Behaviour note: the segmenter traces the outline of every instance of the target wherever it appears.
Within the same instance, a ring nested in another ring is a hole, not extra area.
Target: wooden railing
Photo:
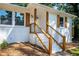
[[[30,29],[31,27],[31,25],[32,25],[36,26],[34,28],[34,32],[33,32],[37,37],[40,42],[47,52],[50,54],[52,53],[52,40],[54,40],[58,46],[62,48],[63,50],[63,52],[66,48],[66,40],[65,36],[62,35],[57,31],[49,25],[47,26],[49,27],[59,35],[63,38],[63,42],[62,45],[55,40],[52,36],[52,35],[48,33],[42,29],[41,28],[38,24],[33,23],[31,24],[30,25]],[[48,49],[42,41],[42,39],[41,39],[36,31],[36,30],[37,26],[39,30],[40,28],[41,32],[42,33],[48,38],[49,42],[49,46]],[[30,30],[30,31],[31,31],[32,30]]]
[[[38,39],[42,45],[45,49],[46,52],[48,52],[48,49],[47,48],[42,41],[42,40],[37,33],[35,33]]]
[[[48,52],[50,55],[52,52],[52,37],[49,35],[42,29],[41,28],[37,23],[36,25],[47,38],[48,38],[49,42],[49,46],[48,49],[49,47]]]
[[[41,28],[38,24],[32,23],[31,25],[35,24],[33,25],[35,25],[35,29],[37,25],[38,29],[40,29],[43,34],[48,38],[49,42],[49,47],[47,49],[46,47],[42,41],[42,40],[39,36],[35,30],[34,32],[42,45],[50,55],[52,52],[52,37],[48,34],[42,29]],[[30,25],[30,27],[31,27],[31,26]]]
[[[63,46],[60,45],[62,44],[60,44],[52,37],[53,36],[48,33],[53,39],[57,44],[59,46],[63,49],[63,52],[66,48],[66,37],[61,34],[52,27],[51,26],[47,24],[48,26],[49,27],[59,35],[62,37],[63,41],[62,45],[63,44]]]

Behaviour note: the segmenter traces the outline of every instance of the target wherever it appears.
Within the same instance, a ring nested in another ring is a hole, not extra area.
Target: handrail
[[[52,36],[48,33],[53,39],[60,48],[63,48]]]
[[[48,39],[49,39],[50,36],[42,29],[40,27],[38,24],[36,24],[37,26]]]
[[[63,38],[63,46],[59,45],[59,43],[48,33],[54,40],[58,45],[59,46],[64,49],[62,50],[64,51],[66,47],[66,37],[61,34],[52,27],[51,26],[47,24],[47,25],[59,35]]]
[[[34,24],[34,25],[38,27],[44,35],[48,38],[49,42],[49,48],[48,50],[49,56],[52,52],[52,37],[42,29],[41,28],[38,24],[32,23],[30,25]],[[47,50],[46,46],[44,44],[41,40],[36,31],[35,33],[37,36],[39,40],[42,44],[45,49]]]
[[[41,28],[38,24],[35,24],[42,32],[49,40],[49,49],[48,53],[51,54],[52,52],[52,37],[42,29]]]
[[[44,35],[48,38],[49,42],[49,49],[46,48],[46,47],[38,35],[37,32],[34,32],[38,38],[39,40],[42,44],[45,49],[48,50],[48,53],[51,54],[52,48],[52,38],[56,43],[57,45],[63,49],[63,52],[65,50],[66,46],[66,41],[64,40],[66,40],[65,36],[61,35],[61,34],[49,25],[47,25],[51,28],[53,29],[51,30],[53,30],[59,35],[63,38],[63,46],[60,45],[52,36],[51,34],[50,36],[50,34],[46,32],[42,29],[41,28],[38,24],[32,23],[30,25],[34,24],[34,25],[38,27]]]
[[[48,51],[47,47],[44,45],[40,37],[39,37],[37,33],[35,33],[37,37],[43,46],[46,50],[46,53]]]
[[[54,30],[56,33],[62,37],[63,37],[63,35],[54,29],[54,28],[47,24],[50,28]]]
[[[44,47],[46,52],[48,51],[47,47],[46,47],[39,36],[36,32],[34,32],[36,35],[38,39],[42,45]],[[31,25],[34,25],[34,23],[31,23],[30,26],[31,29]],[[30,31],[31,33],[31,30]]]

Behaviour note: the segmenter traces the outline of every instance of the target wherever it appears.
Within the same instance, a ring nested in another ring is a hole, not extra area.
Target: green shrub
[[[72,55],[75,56],[79,56],[79,47],[66,51],[68,52]]]
[[[8,45],[7,41],[4,40],[2,44],[0,44],[0,48],[3,49],[7,47]]]

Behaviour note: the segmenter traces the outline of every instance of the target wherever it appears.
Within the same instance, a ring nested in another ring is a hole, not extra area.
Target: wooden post
[[[59,29],[60,25],[60,15],[57,15],[57,26]]]
[[[67,28],[67,17],[65,17],[65,28]]]
[[[65,51],[66,47],[66,38],[67,37],[63,36],[63,51]]]
[[[49,14],[50,13],[46,12],[46,31],[48,34],[48,30],[49,18]]]
[[[34,10],[34,34],[36,31],[36,14],[37,10],[35,8]]]
[[[53,54],[52,53],[52,40],[50,36],[49,38],[49,55]]]
[[[26,13],[26,26],[30,26],[30,13]]]

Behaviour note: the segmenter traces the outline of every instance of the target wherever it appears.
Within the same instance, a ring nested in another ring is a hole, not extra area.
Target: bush
[[[2,44],[0,44],[0,48],[3,49],[7,47],[8,45],[8,43],[4,40]]]
[[[68,52],[74,56],[79,56],[79,46],[78,48],[72,49],[68,51]]]

